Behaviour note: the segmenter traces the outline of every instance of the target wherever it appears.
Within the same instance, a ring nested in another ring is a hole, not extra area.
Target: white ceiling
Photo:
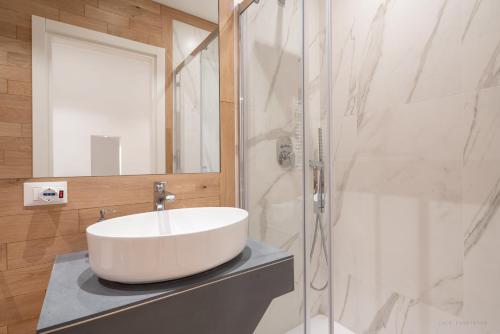
[[[216,23],[218,22],[218,0],[152,0],[158,3],[183,11],[210,21]]]

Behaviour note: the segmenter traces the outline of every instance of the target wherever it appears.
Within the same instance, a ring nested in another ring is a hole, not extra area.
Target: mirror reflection
[[[133,37],[111,31],[104,32],[33,16],[33,177],[105,176],[151,174],[220,172],[219,113],[219,62],[217,0],[197,1],[158,0],[162,4],[160,25],[156,33],[144,31]]]
[[[218,35],[216,27],[209,31],[189,25],[179,21],[173,21],[174,39],[174,84],[174,171],[180,173],[219,172],[219,88]]]

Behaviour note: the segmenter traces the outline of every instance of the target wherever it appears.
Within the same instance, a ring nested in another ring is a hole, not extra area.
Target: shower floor
[[[328,334],[329,327],[329,323],[328,318],[324,315],[320,314],[315,316],[311,319],[311,334]],[[335,321],[334,328],[334,334],[355,334],[355,333],[344,327],[336,322]],[[301,325],[289,331],[284,334],[303,334],[304,330],[303,325]]]

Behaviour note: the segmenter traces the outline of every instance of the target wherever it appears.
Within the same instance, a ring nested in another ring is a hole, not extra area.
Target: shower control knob
[[[287,136],[283,136],[278,138],[276,145],[276,149],[277,161],[279,165],[283,168],[292,168],[295,164],[295,154],[293,150],[293,144],[291,138]]]

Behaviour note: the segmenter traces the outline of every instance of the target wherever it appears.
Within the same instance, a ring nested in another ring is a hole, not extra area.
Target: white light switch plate
[[[67,184],[66,180],[61,182],[28,182],[24,183],[24,206],[34,206],[47,205],[66,204],[68,201],[68,195]]]

